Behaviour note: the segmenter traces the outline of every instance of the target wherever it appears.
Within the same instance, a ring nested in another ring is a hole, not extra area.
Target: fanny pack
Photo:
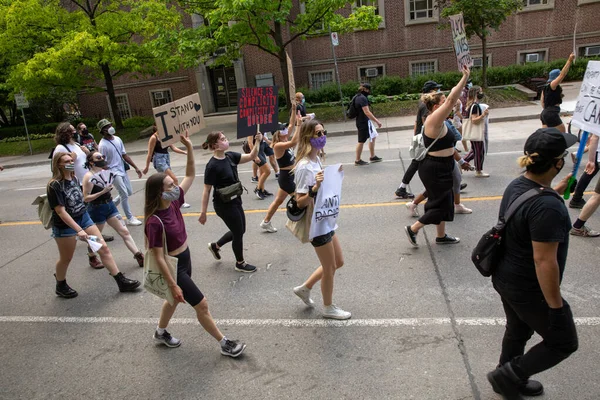
[[[233,175],[236,181],[234,184],[221,188],[215,188],[215,191],[219,198],[222,202],[227,203],[236,198],[242,195],[244,190],[246,190],[239,180],[237,172],[237,166],[230,157],[226,153],[226,157],[232,170]]]

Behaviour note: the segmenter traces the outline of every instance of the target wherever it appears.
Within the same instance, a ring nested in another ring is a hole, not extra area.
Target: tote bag
[[[485,124],[483,120],[478,123],[473,123],[470,117],[472,114],[473,107],[477,104],[473,104],[469,113],[469,118],[463,119],[462,134],[462,140],[479,141],[484,141],[484,132]]]
[[[161,270],[159,265],[151,249],[148,249],[145,254],[143,274],[144,288],[149,292],[167,301],[170,305],[174,305],[175,301]],[[177,265],[178,259],[168,255],[167,250],[165,229],[162,221],[158,216],[154,215],[160,221],[163,228],[163,241],[164,257],[170,273],[174,280],[177,281]]]
[[[314,209],[314,205],[312,200],[306,208],[306,211],[301,219],[297,221],[293,221],[289,219],[286,224],[286,228],[297,238],[303,243],[309,243],[309,235],[311,220],[313,215]]]

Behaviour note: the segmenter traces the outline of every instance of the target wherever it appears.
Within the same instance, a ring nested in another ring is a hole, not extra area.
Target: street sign
[[[339,44],[339,40],[338,33],[336,32],[332,32],[331,35],[331,41],[333,46],[338,46]]]
[[[21,94],[15,94],[14,98],[17,106],[17,108],[21,109],[25,108],[29,108],[29,104],[28,101],[23,93],[19,93]]]

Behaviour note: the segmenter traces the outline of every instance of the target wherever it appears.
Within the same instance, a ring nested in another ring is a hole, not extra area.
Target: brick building
[[[437,29],[440,18],[433,0],[356,0],[359,5],[374,5],[383,20],[377,31],[358,31],[340,36],[339,45],[335,48],[341,82],[373,80],[386,75],[408,76],[453,70],[457,68],[449,30]],[[600,55],[600,0],[524,0],[523,10],[508,18],[499,30],[489,37],[487,61],[489,66],[502,66],[566,58],[573,49],[573,34],[576,26],[576,45],[578,55]],[[145,80],[131,80],[124,77],[114,83],[122,117],[127,118],[134,115],[151,115],[151,108],[196,92],[200,94],[205,113],[236,110],[237,87],[265,86],[274,83],[283,85],[278,59],[253,47],[244,49],[242,58],[231,67],[213,67],[209,64]],[[293,61],[296,86],[317,88],[336,79],[329,34],[325,34],[295,41],[288,50]],[[79,95],[82,114],[92,117],[110,116],[106,94],[83,94]],[[470,45],[476,66],[482,65],[481,44],[478,38],[471,38]],[[192,16],[191,25],[202,23],[201,16]],[[293,12],[301,12],[299,0],[294,0],[296,7]]]

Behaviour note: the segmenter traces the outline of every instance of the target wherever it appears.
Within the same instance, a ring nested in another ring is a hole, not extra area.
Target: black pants
[[[591,175],[584,172],[578,181],[575,191],[573,195],[573,200],[582,200],[584,192],[587,188],[592,179],[595,177],[599,170],[599,165],[596,160],[594,172]],[[597,160],[597,155],[596,158]]]
[[[204,296],[191,277],[192,273],[191,256],[189,246],[185,251],[176,256],[178,260],[177,267],[177,284],[182,290],[184,298],[188,304],[193,307],[200,303],[204,297]]]
[[[243,250],[243,235],[246,229],[246,223],[245,216],[241,201],[238,198],[228,203],[214,203],[215,212],[223,221],[230,230],[217,241],[217,245],[220,247],[227,243],[232,242],[232,248],[237,262],[241,262],[244,261]]]
[[[559,326],[551,326],[549,315],[549,308],[541,292],[529,292],[519,291],[508,287],[497,279],[493,281],[494,287],[501,297],[507,320],[505,333],[502,343],[502,351],[499,362],[503,364],[510,361],[515,371],[522,379],[526,379],[535,374],[546,370],[558,364],[578,349],[577,334],[571,310],[567,302],[563,300],[566,316]],[[535,331],[542,337],[543,341],[537,344],[524,354],[524,350],[527,342]]]
[[[408,185],[414,176],[417,172],[419,168],[419,164],[420,162],[414,159],[413,159],[410,164],[408,168],[406,170],[404,175],[402,179],[402,183],[406,185]]]
[[[433,224],[437,225],[443,221],[453,221],[454,217],[453,171],[456,163],[453,156],[445,157],[435,157],[427,155],[419,164],[418,170],[420,179],[423,183],[428,194],[428,200],[425,204],[425,213],[418,219],[422,224],[427,225]]]

